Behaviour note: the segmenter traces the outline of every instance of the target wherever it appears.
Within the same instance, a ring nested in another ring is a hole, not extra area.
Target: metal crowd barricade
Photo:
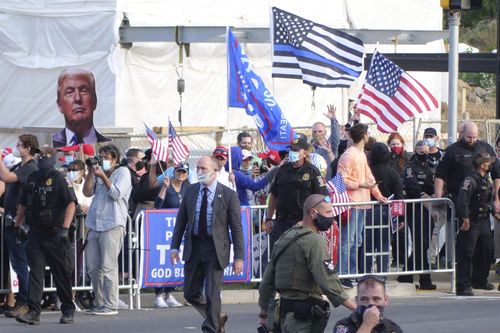
[[[133,302],[134,290],[138,290],[137,277],[138,271],[133,269],[134,265],[132,251],[135,246],[134,242],[136,238],[135,234],[134,225],[129,217],[126,226],[127,234],[123,243],[119,259],[119,290],[128,290],[129,309],[133,309]],[[85,252],[83,248],[87,233],[85,226],[85,221],[83,215],[76,218],[77,229],[75,232],[73,261],[74,267],[72,277],[73,291],[80,292],[89,292],[93,290],[88,277],[85,256]],[[46,275],[44,292],[55,292],[56,289],[52,274]],[[0,267],[4,268],[8,262],[8,258],[3,250],[4,240],[1,236],[0,243],[2,249],[0,257]],[[2,276],[0,279],[0,293],[8,293],[10,289],[10,285]],[[2,219],[2,236],[3,236],[3,218]],[[50,272],[48,265],[45,272]]]
[[[337,268],[340,278],[356,278],[364,274],[395,275],[408,275],[446,272],[451,274],[450,284],[453,291],[455,287],[455,242],[456,234],[455,211],[452,201],[446,198],[430,198],[394,201],[385,204],[375,201],[344,204],[333,202],[332,207],[348,209],[336,218],[339,227],[338,246]],[[260,282],[270,256],[268,249],[262,242],[269,242],[262,229],[265,206],[251,206],[253,213],[252,256],[252,282]],[[397,216],[390,212],[395,205],[401,205],[404,211]],[[335,240],[331,239],[329,244],[333,244]],[[335,237],[334,233],[330,233],[330,237]]]

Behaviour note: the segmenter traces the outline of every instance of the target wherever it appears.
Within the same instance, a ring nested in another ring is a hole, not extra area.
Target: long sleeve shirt
[[[370,201],[370,194],[378,200],[382,200],[383,196],[377,186],[371,189],[360,188],[360,185],[367,182],[374,183],[375,179],[368,164],[366,156],[364,152],[354,146],[350,146],[340,158],[338,166],[338,172],[341,173],[350,198],[355,202]]]

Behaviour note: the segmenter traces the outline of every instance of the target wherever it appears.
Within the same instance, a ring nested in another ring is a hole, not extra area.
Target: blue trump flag
[[[228,29],[228,99],[229,107],[244,108],[247,114],[253,117],[261,135],[269,149],[276,150],[287,150],[293,138],[293,130],[290,124],[285,117],[270,91],[266,88],[262,80],[257,74],[244,51],[231,31]]]

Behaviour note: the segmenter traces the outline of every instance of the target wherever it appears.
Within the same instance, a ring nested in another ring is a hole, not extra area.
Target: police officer
[[[76,199],[75,193],[69,183],[61,173],[54,169],[56,149],[49,147],[42,147],[37,161],[39,170],[29,176],[23,187],[16,219],[16,226],[20,226],[24,218],[29,228],[27,250],[30,269],[29,278],[29,290],[28,297],[29,311],[25,314],[15,317],[18,322],[34,325],[38,325],[41,308],[41,303],[43,288],[44,273],[46,262],[50,267],[56,286],[58,296],[62,303],[61,310],[63,315],[60,320],[61,324],[72,324],[75,308],[72,298],[71,273],[71,258],[73,254],[69,230],[75,213]]]
[[[395,333],[402,333],[402,329],[393,321],[384,317],[384,310],[388,303],[389,296],[386,293],[386,279],[384,276],[370,275],[364,275],[357,280],[357,294],[356,298],[357,308],[351,315],[337,322],[333,331],[335,333],[352,333],[363,332],[384,333],[388,332]]]
[[[434,181],[435,189],[435,197],[442,198],[445,185],[451,199],[456,205],[456,201],[460,186],[463,182],[466,176],[473,172],[472,160],[474,155],[478,153],[486,153],[492,156],[496,156],[493,148],[487,143],[478,139],[478,126],[473,122],[467,121],[462,126],[461,137],[458,141],[447,147],[443,156],[437,167]],[[496,161],[492,164],[491,171],[491,176],[494,181],[495,193],[500,189],[500,162]],[[500,201],[495,194],[495,212],[500,211]]]
[[[326,241],[318,232],[328,230],[333,224],[333,213],[329,198],[319,194],[312,194],[304,201],[302,222],[297,224],[283,234],[276,243],[269,266],[266,270],[261,284],[259,288],[260,324],[267,326],[267,314],[269,301],[273,296],[275,290],[280,293],[279,310],[279,318],[274,318],[274,323],[279,323],[281,327],[281,332],[323,332],[329,318],[329,304],[321,298],[323,293],[335,307],[343,305],[353,311],[356,307],[355,303],[347,296],[341,284],[327,248]]]
[[[410,159],[403,172],[403,183],[406,195],[405,197],[409,199],[428,198],[434,193],[434,177],[430,166],[428,162],[429,147],[426,141],[421,140],[416,143],[415,149],[415,153]],[[416,203],[407,205],[406,214],[406,222],[410,229],[413,235],[413,244],[414,248],[410,257],[406,262],[409,270],[429,270],[429,265],[426,254],[429,247],[429,236],[431,228],[428,210],[419,203]],[[430,274],[419,274],[419,289],[424,290],[433,290],[437,287],[432,283]],[[407,275],[398,277],[399,282],[413,283],[413,276]],[[405,238],[401,239],[399,244],[406,244]]]
[[[302,214],[303,204],[306,198],[311,194],[320,194],[327,195],[326,186],[320,172],[308,159],[308,153],[309,145],[304,135],[296,137],[290,146],[288,162],[279,168],[270,189],[270,196],[268,206],[267,219],[265,223],[266,230],[270,236],[270,248],[272,252],[274,242],[286,231],[302,219]],[[276,221],[273,223],[272,217],[276,211]]]
[[[456,254],[457,262],[456,270],[457,274],[456,290],[456,294],[460,296],[474,296],[471,288],[490,290],[494,289],[494,285],[487,281],[489,271],[491,255],[486,255],[492,253],[493,249],[493,242],[490,230],[489,214],[491,211],[491,206],[493,195],[492,185],[487,174],[491,164],[495,162],[496,158],[486,153],[475,154],[473,161],[475,172],[466,177],[459,190],[457,202],[457,216],[461,225],[458,233]],[[471,277],[471,264],[473,268]]]
[[[439,141],[440,139],[435,128],[429,127],[424,130],[423,137],[429,147],[428,162],[434,174],[438,164],[442,157],[444,152],[439,146]]]

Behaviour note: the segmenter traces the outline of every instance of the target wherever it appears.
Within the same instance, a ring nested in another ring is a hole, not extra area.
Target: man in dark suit
[[[97,142],[101,142],[110,141],[110,139],[97,132],[93,123],[93,114],[97,105],[97,97],[95,87],[95,79],[93,73],[85,69],[75,68],[63,70],[58,78],[57,91],[57,104],[60,112],[64,115],[65,121],[65,128],[53,134],[52,139],[54,147],[58,147],[69,146],[77,144],[88,143],[93,144]]]
[[[183,252],[184,268],[184,298],[192,304],[205,319],[202,325],[202,331],[213,333],[224,332],[224,324],[228,317],[221,316],[221,300],[220,296],[224,269],[229,263],[231,239],[234,246],[234,259],[233,268],[235,274],[241,274],[243,270],[244,244],[240,213],[240,206],[237,194],[229,188],[217,182],[217,172],[218,164],[216,159],[210,156],[202,156],[197,163],[197,174],[199,182],[188,187],[184,195],[178,212],[172,240],[170,257],[174,266],[179,259],[179,251],[182,239],[185,233],[185,239]],[[229,228],[231,233],[230,239]]]

